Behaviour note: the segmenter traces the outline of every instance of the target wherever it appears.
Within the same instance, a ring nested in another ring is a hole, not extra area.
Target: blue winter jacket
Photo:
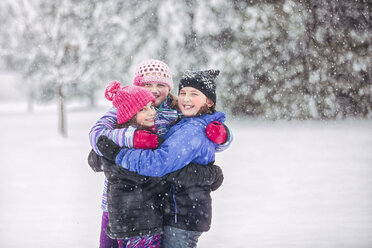
[[[205,129],[208,124],[213,121],[218,121],[222,123],[225,121],[225,114],[221,112],[216,112],[212,115],[208,114],[198,117],[185,118],[171,128],[168,133],[164,136],[165,140],[163,144],[158,149],[154,150],[131,149],[123,148],[116,157],[116,164],[124,168],[142,175],[156,177],[161,177],[169,173],[180,169],[192,162],[199,164],[205,165],[215,160],[215,149],[217,145],[208,139],[205,133]]]

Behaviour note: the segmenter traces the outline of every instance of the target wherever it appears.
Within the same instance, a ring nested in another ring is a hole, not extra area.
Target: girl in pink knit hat
[[[107,204],[108,206],[104,233],[110,238],[105,242],[101,242],[101,246],[135,247],[161,247],[162,217],[162,212],[160,207],[159,194],[163,193],[159,185],[159,179],[143,176],[118,167],[114,164],[100,157],[99,159],[89,156],[90,164],[95,171],[103,170],[107,179]],[[156,113],[154,106],[155,100],[154,96],[147,90],[141,87],[132,85],[121,88],[119,82],[114,81],[107,86],[104,97],[113,102],[113,106],[117,109],[117,128],[135,128],[149,135],[156,135],[155,117]],[[155,142],[147,145],[155,148],[159,143]],[[91,154],[95,154],[93,150]],[[116,239],[117,243],[113,243]]]
[[[134,76],[133,85],[142,87],[148,90],[155,98],[155,104],[156,116],[155,121],[157,128],[157,134],[161,136],[165,135],[173,124],[178,120],[179,116],[177,109],[177,102],[176,98],[171,92],[173,85],[172,74],[169,68],[164,62],[153,59],[149,59],[140,63],[135,69]],[[99,155],[101,155],[96,145],[99,136],[103,135],[109,138],[122,147],[128,147],[148,149],[154,148],[154,144],[157,144],[158,137],[154,134],[150,134],[143,130],[138,130],[132,126],[117,129],[117,110],[114,106],[105,115],[104,114],[92,128],[89,134],[90,143],[94,151]],[[101,225],[100,244],[100,248],[106,248],[117,247],[117,243],[115,239],[110,239],[105,232],[108,219],[107,208],[107,180],[105,180],[101,207],[103,211]]]

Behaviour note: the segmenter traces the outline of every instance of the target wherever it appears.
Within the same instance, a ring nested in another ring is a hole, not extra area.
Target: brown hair
[[[196,115],[197,116],[199,116],[207,114],[212,114],[216,112],[216,110],[215,103],[213,106],[209,107],[208,107],[206,103],[204,106],[202,106]]]
[[[121,124],[118,124],[114,127],[117,129],[124,128],[128,128],[130,126],[136,126],[137,128],[138,124],[136,121],[136,116],[138,115],[134,115],[133,117],[126,122]]]
[[[169,107],[173,109],[178,109],[178,101],[177,97],[170,92],[169,93],[168,95],[170,99],[171,100],[170,105]]]
[[[141,125],[136,122],[136,118],[137,114],[135,115],[131,118],[131,119],[126,122],[121,124],[118,124],[114,127],[117,129],[124,128],[128,128],[130,126],[135,126],[137,130],[149,130],[149,128]]]

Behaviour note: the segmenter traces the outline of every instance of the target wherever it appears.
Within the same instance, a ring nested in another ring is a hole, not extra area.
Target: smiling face
[[[151,127],[155,125],[155,120],[156,112],[152,101],[149,102],[149,103],[140,110],[138,112],[136,115],[136,121],[138,125],[145,127]]]
[[[160,106],[163,101],[167,98],[170,90],[168,86],[166,84],[158,83],[145,83],[140,86],[150,91],[155,98],[155,106],[158,107]]]
[[[208,108],[214,105],[214,103],[209,99],[200,91],[194,88],[190,87],[184,87],[179,91],[178,102],[178,106],[184,116],[188,117],[192,117],[197,115],[202,107],[207,106]]]

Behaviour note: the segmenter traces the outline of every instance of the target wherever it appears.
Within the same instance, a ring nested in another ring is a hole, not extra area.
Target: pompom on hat
[[[211,69],[212,70],[196,71],[186,71],[183,75],[180,81],[179,88],[179,92],[182,88],[187,87],[192,87],[202,92],[202,93],[216,104],[216,84],[215,80],[218,75],[219,75],[220,71]]]
[[[114,107],[116,107],[117,111],[117,123],[121,124],[126,122],[135,116],[139,110],[140,110],[145,106],[151,101],[155,103],[155,99],[153,95],[147,90],[138,86],[131,85],[121,88],[119,82],[113,81],[108,84],[105,91],[105,96],[108,100],[113,102]]]
[[[168,66],[164,62],[157,60],[153,59],[149,59],[144,61],[139,64],[135,70],[135,76],[133,84],[139,86],[143,84],[150,83],[161,83],[167,85],[171,91],[173,88],[173,84],[172,75],[170,70]]]

